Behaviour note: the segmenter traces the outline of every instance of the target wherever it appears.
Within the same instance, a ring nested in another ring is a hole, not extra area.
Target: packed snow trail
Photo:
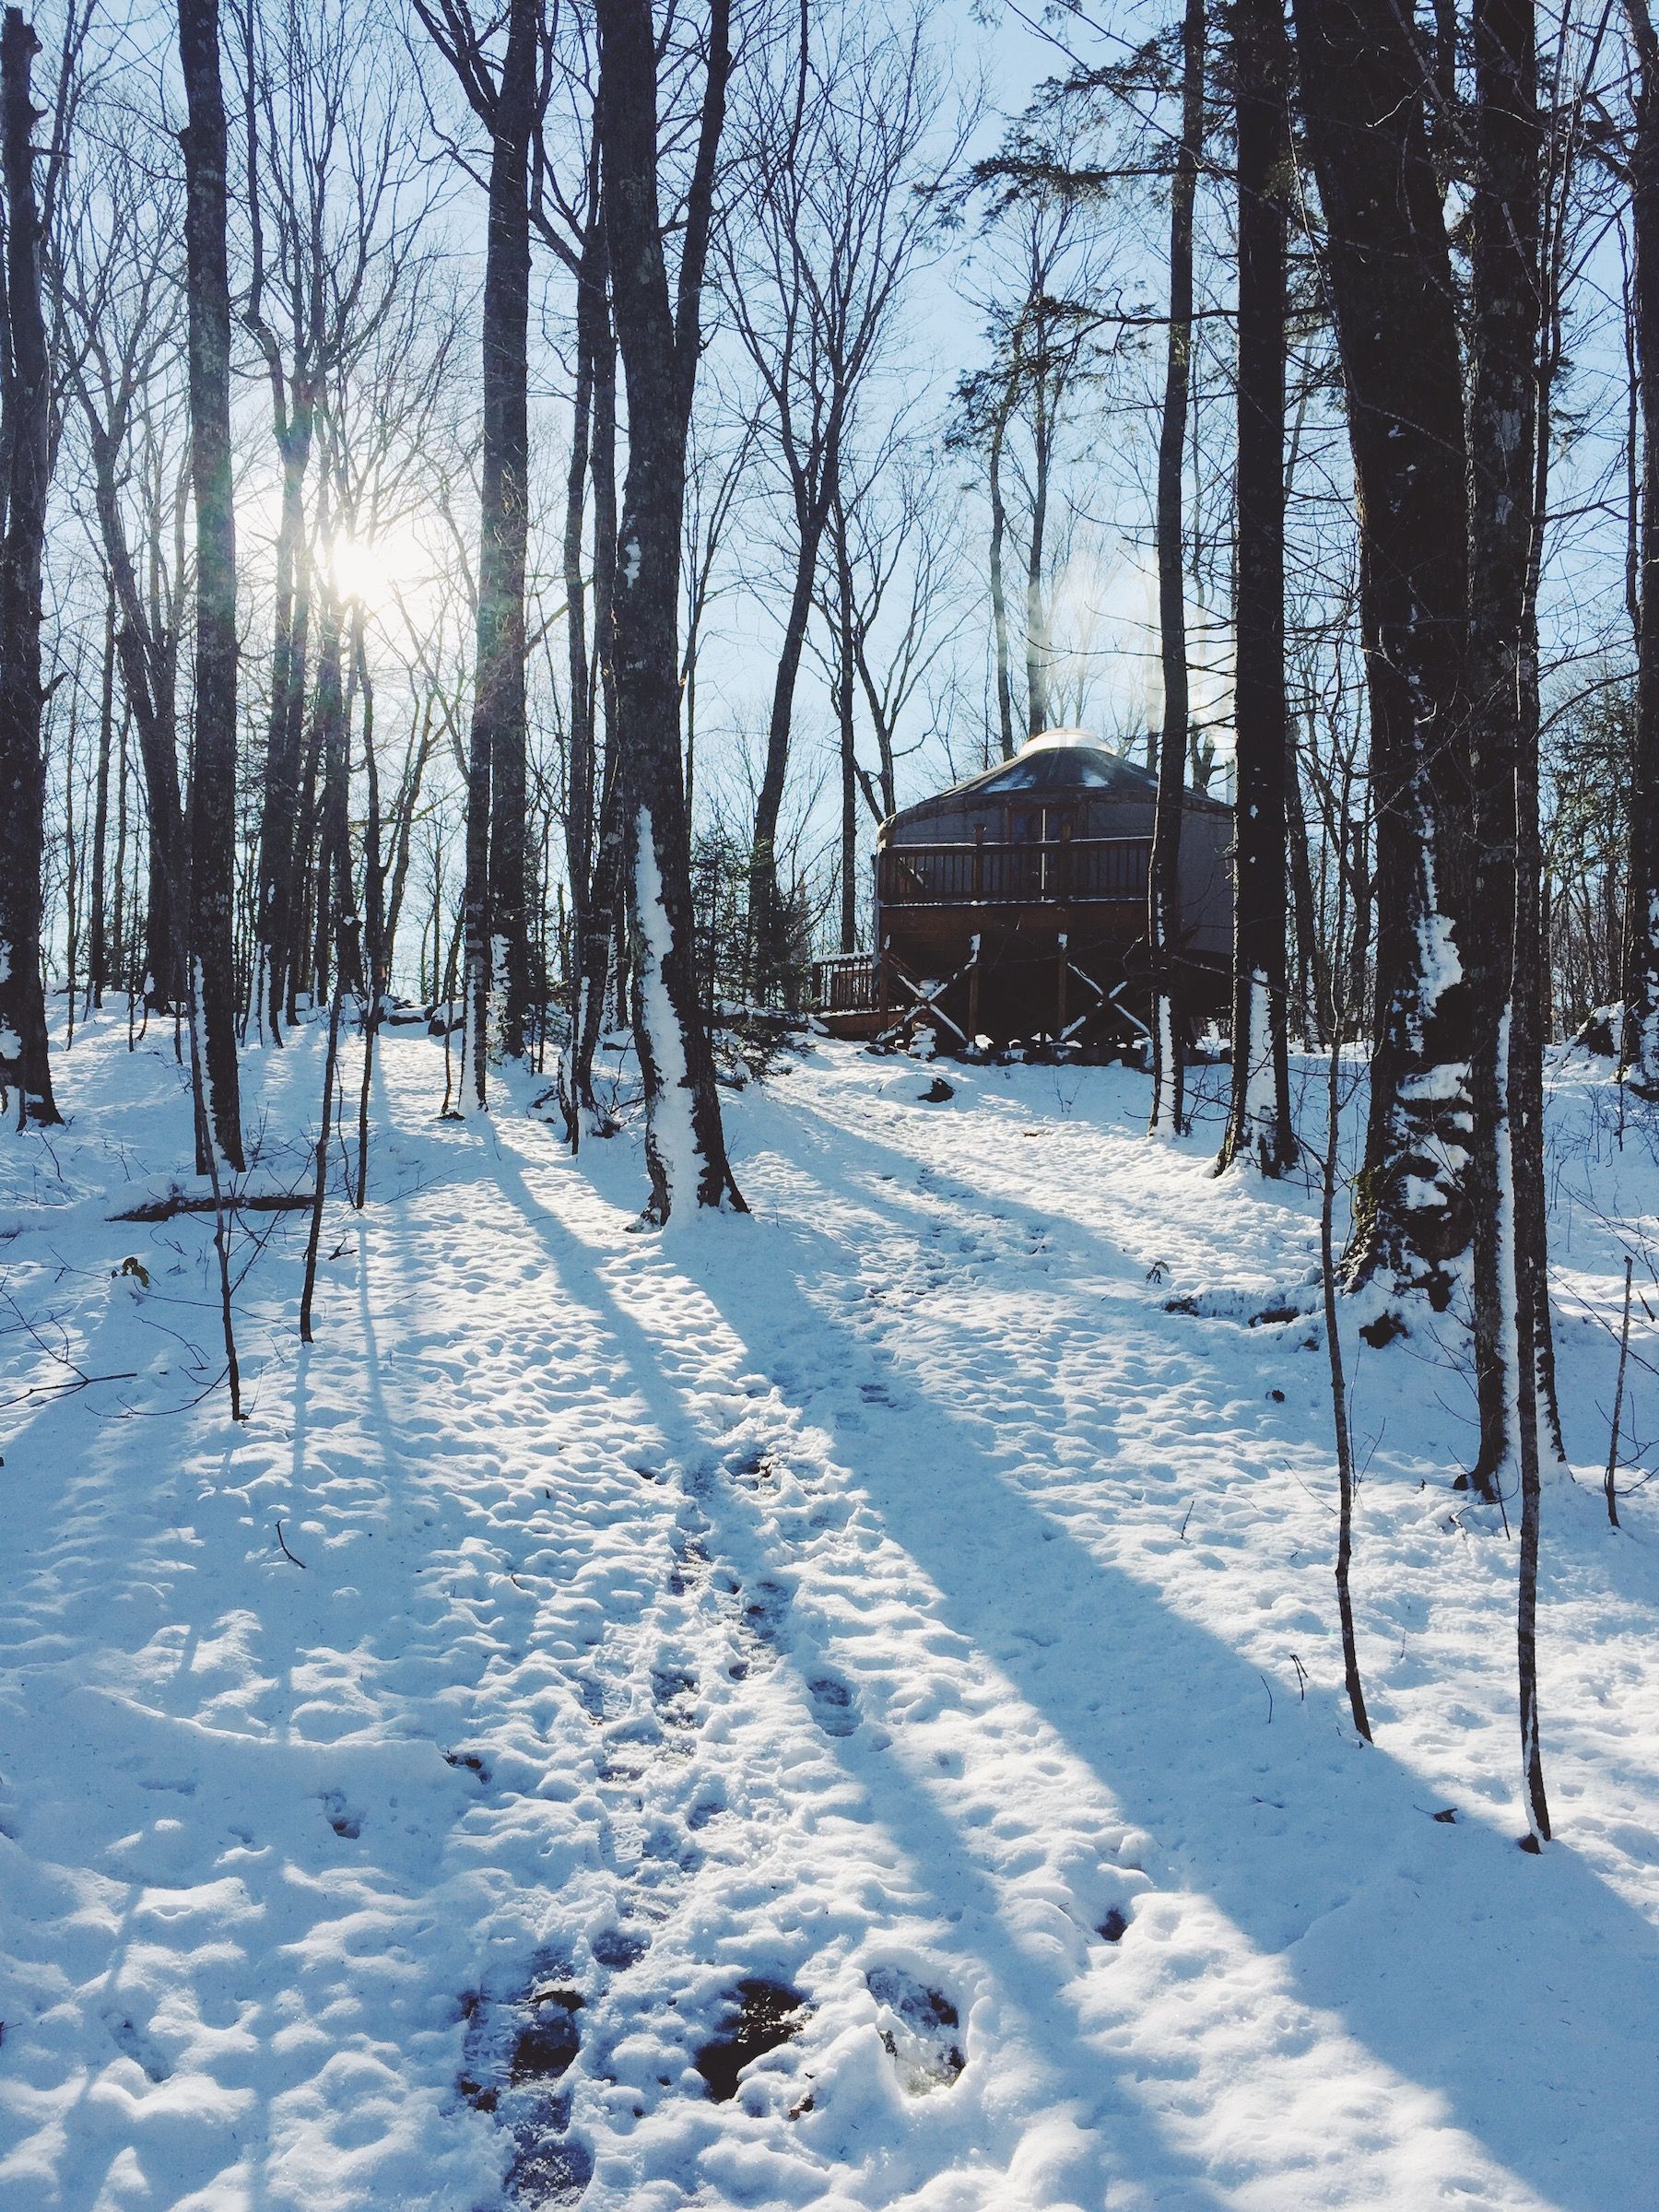
[[[1356,1577],[1378,1750],[1344,1726],[1330,1576],[1332,1477],[1305,1193],[1209,1179],[1204,1149],[1144,1144],[1144,1081],[1121,1071],[953,1070],[954,1100],[926,1106],[914,1065],[826,1048],[728,1110],[738,1177],[756,1215],[633,1233],[644,1180],[629,1141],[563,1158],[552,1132],[507,1098],[488,1121],[438,1124],[439,1057],[426,1039],[385,1037],[368,1213],[329,1205],[314,1348],[292,1341],[301,1232],[280,1218],[240,1295],[253,1421],[235,1430],[213,1390],[208,1225],[107,1220],[152,1188],[187,1126],[164,1058],[128,1059],[112,1029],[65,1060],[71,1129],[11,1173],[4,1288],[35,1329],[1,1339],[20,1382],[0,1476],[8,1655],[0,1836],[0,2206],[200,2207],[794,2206],[1062,2212],[1062,2208],[1659,2206],[1654,1509],[1640,1492],[1610,1541],[1593,1494],[1552,1488],[1546,1543],[1545,1697],[1561,1846],[1534,1863],[1514,1849],[1512,1548],[1452,1509],[1467,1418],[1454,1378],[1406,1346],[1358,1369],[1367,1480]],[[318,1040],[265,1061],[265,1174],[300,1160]],[[716,2101],[711,2044],[761,1983],[794,2030]],[[1590,1456],[1607,1339],[1591,1321],[1563,1331],[1562,1376]],[[1583,1223],[1568,1238],[1573,1295],[1603,1312],[1617,1292],[1611,1244]],[[58,1351],[110,1382],[69,1390]]]

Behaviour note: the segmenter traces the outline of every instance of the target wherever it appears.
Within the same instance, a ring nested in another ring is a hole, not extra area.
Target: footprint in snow
[[[515,2150],[505,2185],[511,2201],[531,2212],[577,2203],[592,2176],[594,2158],[584,2143],[567,2135],[571,2112],[570,2092],[559,2086],[580,2053],[582,2038],[577,2019],[585,1999],[574,1986],[545,1980],[537,1973],[524,1991],[501,2002],[474,1992],[461,2001],[467,2025],[459,2092],[477,2110],[492,2114],[510,2133]],[[562,1971],[562,1962],[545,1959],[542,1964]]]
[[[676,1540],[674,1558],[667,1580],[668,1592],[674,1595],[683,1595],[693,1590],[706,1579],[710,1570],[708,1552],[699,1536],[686,1535]]]
[[[811,2006],[801,1993],[785,1983],[760,1977],[748,1977],[739,1981],[727,2000],[726,2010],[715,2035],[697,2050],[693,2062],[713,2101],[729,2101],[736,2096],[742,2071],[756,2060],[799,2035],[811,2015]]]
[[[959,2041],[959,2016],[955,2004],[940,1991],[929,1987],[899,1967],[871,1969],[865,1975],[866,1984],[879,2008],[878,2020],[883,2044],[894,2063],[901,2085],[909,2094],[921,2095],[953,2083],[964,2070],[966,2061]]]
[[[734,1478],[751,1488],[759,1488],[771,1485],[776,1479],[777,1466],[770,1452],[762,1446],[747,1453],[734,1465],[732,1471]]]
[[[850,1736],[858,1726],[858,1716],[853,1708],[853,1693],[845,1684],[835,1677],[825,1676],[813,1678],[808,1686],[816,1722],[828,1735],[840,1738]]]
[[[133,2060],[153,2084],[160,2085],[170,2079],[172,2070],[170,2062],[156,2041],[125,2015],[111,2014],[106,2016],[106,2025],[112,2041],[124,2055]]]
[[[679,1667],[658,1667],[652,1672],[652,1694],[659,1717],[665,1726],[683,1729],[694,1728],[698,1724],[696,1706],[697,1681],[694,1676]]]
[[[649,1947],[649,1937],[614,1928],[603,1931],[593,1939],[590,1947],[595,1963],[613,1971],[625,1971],[641,1959]]]
[[[361,1832],[361,1816],[349,1806],[339,1791],[328,1791],[322,1795],[321,1802],[324,1815],[336,1836],[346,1840],[359,1840]]]
[[[752,1593],[743,1610],[744,1625],[762,1645],[775,1649],[782,1640],[782,1628],[790,1602],[790,1594],[782,1584],[763,1578],[753,1585]]]

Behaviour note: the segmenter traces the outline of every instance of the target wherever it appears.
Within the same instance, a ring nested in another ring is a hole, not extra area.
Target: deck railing
[[[813,962],[812,994],[814,1011],[825,1014],[851,1014],[875,1010],[877,1004],[876,964],[871,954],[833,956]]]
[[[1150,840],[1121,837],[994,843],[989,841],[891,845],[878,853],[878,895],[883,906],[964,906],[1042,903],[1097,903],[1142,901],[1147,898]]]

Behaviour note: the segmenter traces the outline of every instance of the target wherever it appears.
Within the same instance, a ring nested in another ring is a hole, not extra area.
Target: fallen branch
[[[215,1213],[217,1204],[211,1195],[190,1195],[176,1191],[164,1199],[149,1200],[135,1207],[109,1217],[112,1221],[151,1223],[166,1221],[182,1215]],[[227,1203],[227,1212],[302,1212],[311,1210],[314,1199],[309,1191],[283,1193],[253,1193],[236,1195]]]

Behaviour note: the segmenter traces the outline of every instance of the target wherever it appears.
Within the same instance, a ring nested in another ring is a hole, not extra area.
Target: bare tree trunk
[[[1049,407],[1046,359],[1039,359],[1032,381],[1032,498],[1026,582],[1027,734],[1036,736],[1051,726],[1049,679],[1052,659],[1049,617],[1044,585],[1046,535],[1054,431]],[[1037,325],[1040,335],[1044,326],[1040,315]]]
[[[312,419],[309,401],[302,397],[299,405],[287,407],[276,435],[282,467],[282,496],[276,550],[276,623],[272,668],[272,690],[263,791],[256,918],[256,962],[251,1010],[256,1027],[279,1042],[294,958],[295,869],[304,862],[296,846],[296,818],[302,739],[310,604],[310,554],[305,540],[304,483],[312,447]]]
[[[95,506],[119,615],[115,641],[127,708],[136,728],[149,825],[146,935],[147,1002],[155,1011],[178,1005],[185,987],[186,887],[188,856],[177,759],[177,641],[151,627],[129,548],[118,495],[119,454],[114,441],[88,418]]]
[[[500,1044],[511,1057],[524,1053],[528,1034],[530,983],[524,608],[528,491],[528,328],[531,257],[530,159],[543,97],[541,0],[513,0],[480,25],[467,0],[415,0],[415,11],[451,65],[490,140],[490,158],[482,325],[483,442],[474,697],[468,747],[465,889],[464,1054],[463,1100],[481,1110],[488,1101],[488,1019],[500,987]],[[500,72],[486,54],[487,43],[505,26]]]
[[[1522,979],[1518,803],[1529,670],[1527,588],[1533,541],[1538,345],[1541,128],[1537,112],[1532,0],[1477,0],[1474,18],[1476,170],[1471,211],[1471,312],[1468,704],[1475,781],[1474,891],[1466,958],[1471,979],[1473,1127],[1469,1175],[1474,1208],[1473,1309],[1480,1444],[1469,1481],[1481,1494],[1493,1499],[1517,1467],[1523,1425],[1536,1422],[1535,1393],[1524,1385],[1534,1322],[1516,1303],[1521,1275],[1509,1067],[1517,1017],[1535,1051],[1536,1025],[1516,1003],[1516,987],[1535,989],[1535,961]]]
[[[709,1038],[696,998],[688,849],[679,737],[677,618],[688,428],[700,340],[700,307],[716,161],[731,61],[729,0],[711,0],[700,140],[682,236],[677,309],[671,306],[657,197],[657,59],[650,0],[598,0],[604,195],[616,323],[627,384],[629,437],[613,620],[618,733],[629,759],[626,833],[636,1039],[645,1094],[650,1194],[645,1218],[665,1223],[677,1202],[745,1208],[727,1161]]]
[[[120,990],[127,981],[130,952],[125,912],[125,890],[128,834],[126,741],[128,716],[124,711],[116,733],[114,754],[116,786],[116,832],[112,890],[112,926],[110,961],[111,986]]]
[[[106,888],[108,848],[110,778],[114,731],[115,606],[112,586],[106,582],[106,616],[100,677],[99,737],[96,773],[87,986],[88,1006],[100,1006],[109,974]]]
[[[828,520],[830,500],[823,493],[834,485],[836,462],[827,458],[822,470],[820,498],[798,513],[794,578],[774,684],[764,769],[757,804],[750,867],[749,931],[753,989],[763,1001],[781,990],[793,1002],[795,982],[789,950],[789,915],[779,882],[777,840],[789,758],[794,700],[813,605],[822,538]]]
[[[994,644],[998,728],[1003,759],[1012,759],[1015,753],[1008,629],[1004,567],[1006,519],[1001,472],[1007,421],[1007,409],[999,407],[993,423],[987,455],[987,469],[991,513],[989,564]]]
[[[854,712],[855,653],[853,600],[853,587],[844,508],[838,499],[834,515],[834,547],[837,583],[836,618],[837,650],[835,685],[841,777],[841,845],[840,949],[843,955],[854,952],[858,945],[858,790]]]
[[[1323,1299],[1339,1488],[1337,1548],[1335,1571],[1346,1687],[1356,1732],[1367,1743],[1372,1740],[1359,1662],[1351,1589],[1355,1475],[1346,1371],[1340,1335],[1339,1284],[1333,1233],[1340,1127],[1341,1040],[1344,1024],[1340,1009],[1334,1018],[1327,1065],[1325,1143],[1322,1165],[1320,1244]],[[1347,901],[1338,888],[1336,944],[1340,951]]]
[[[1423,71],[1391,0],[1297,0],[1295,16],[1310,145],[1328,227],[1327,275],[1335,312],[1361,531],[1361,620],[1369,678],[1373,796],[1377,817],[1375,919],[1376,1015],[1366,1160],[1359,1193],[1349,1279],[1377,1273],[1398,1293],[1420,1289],[1436,1310],[1446,1307],[1473,1229],[1463,1162],[1469,1126],[1469,987],[1462,959],[1468,900],[1465,841],[1472,802],[1463,686],[1467,604],[1467,502],[1462,379],[1446,234],[1425,127]],[[1402,1324],[1379,1318],[1373,1342]]]
[[[6,517],[0,547],[0,1079],[18,1088],[18,1123],[55,1124],[61,1119],[53,1095],[41,964],[41,926],[45,772],[41,739],[41,578],[50,464],[51,376],[41,298],[40,223],[33,182],[31,65],[40,44],[19,8],[6,7],[0,33],[0,159],[6,189],[5,295],[10,343],[10,370],[6,390]]]
[[[529,989],[525,857],[525,577],[528,485],[529,148],[536,105],[538,0],[510,0],[506,45],[491,116],[491,151],[483,314],[484,420],[476,670],[468,784],[466,935],[468,1085],[480,1107],[487,1099],[487,1021],[494,991],[499,985],[501,1048],[515,1058],[524,1053]]]
[[[479,569],[478,659],[475,712],[489,714],[490,800],[488,905],[492,973],[499,966],[501,1047],[511,1058],[524,1055],[528,1033],[530,982],[526,822],[525,577],[529,494],[528,331],[531,258],[528,167],[537,104],[540,0],[512,0],[492,147],[484,321],[484,448]]]
[[[593,1087],[594,1058],[603,1029],[613,941],[623,886],[622,832],[625,761],[621,759],[617,693],[614,615],[618,535],[616,495],[617,384],[617,337],[607,301],[601,296],[594,321],[593,426],[591,468],[594,505],[594,650],[598,665],[597,695],[603,716],[605,744],[596,830],[581,933],[581,1019],[572,1038],[576,1056],[571,1089],[576,1110],[595,1129],[605,1126]],[[607,251],[601,229],[599,269],[608,278]]]
[[[1285,784],[1288,847],[1297,959],[1296,996],[1301,1033],[1306,1042],[1315,1047],[1328,1041],[1325,1023],[1329,1006],[1328,964],[1322,959],[1317,930],[1312,876],[1294,724],[1287,720]]]
[[[1206,23],[1204,0],[1185,0],[1182,28],[1182,121],[1171,191],[1169,338],[1158,464],[1156,526],[1163,701],[1155,818],[1149,873],[1148,933],[1153,1005],[1153,1094],[1149,1126],[1153,1133],[1180,1134],[1184,1124],[1182,1043],[1178,1024],[1177,999],[1181,938],[1180,853],[1189,713],[1184,606],[1183,470],[1191,378],[1194,201],[1202,140]]]
[[[227,250],[226,121],[221,90],[218,0],[179,0],[181,54],[189,121],[182,138],[186,189],[192,474],[196,512],[196,633],[194,715],[189,810],[189,985],[199,1012],[205,1088],[198,1124],[198,1162],[205,1169],[209,1134],[232,1169],[242,1170],[232,934],[234,896],[237,647],[235,610],[236,557],[230,435],[230,311]]]
[[[1289,1107],[1286,973],[1287,775],[1294,771],[1286,710],[1284,594],[1285,552],[1286,256],[1289,199],[1294,185],[1288,110],[1289,53],[1281,0],[1237,0],[1233,19],[1238,141],[1239,324],[1236,488],[1238,541],[1235,594],[1235,933],[1230,1109],[1218,1165],[1243,1157],[1275,1176],[1296,1157]]]
[[[597,764],[594,680],[588,643],[583,544],[592,441],[597,324],[606,318],[596,128],[590,173],[590,212],[577,274],[576,376],[562,551],[565,591],[569,682],[570,762],[565,809],[565,841],[571,906],[569,965],[571,982],[569,1038],[559,1077],[566,1139],[574,1154],[580,1147],[582,1108],[578,1087],[579,1041],[585,1026],[587,911],[592,884]]]
[[[363,1013],[362,1018],[363,1056],[359,1100],[357,1174],[353,1203],[360,1213],[367,1199],[370,1113],[375,1052],[387,987],[391,941],[387,928],[380,778],[374,730],[374,695],[366,650],[363,610],[360,601],[354,611],[351,648],[355,688],[362,701],[362,740],[366,789],[364,847]]]
[[[1637,538],[1638,610],[1635,773],[1630,799],[1630,844],[1623,987],[1626,1010],[1623,1055],[1630,1082],[1647,1095],[1659,1098],[1659,41],[1645,0],[1625,0],[1625,14],[1636,59],[1635,129],[1630,159],[1631,223],[1635,253],[1631,300],[1641,440]]]

